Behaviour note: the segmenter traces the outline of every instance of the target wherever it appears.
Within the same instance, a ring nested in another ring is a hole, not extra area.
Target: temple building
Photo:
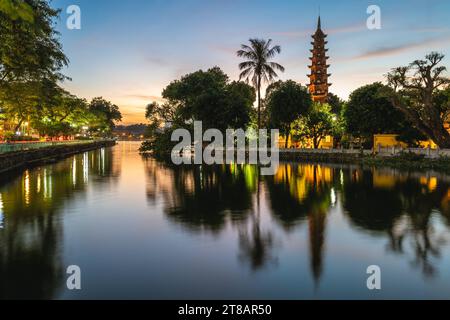
[[[328,83],[328,79],[331,75],[327,71],[330,65],[327,65],[328,56],[326,55],[328,51],[325,47],[328,42],[326,41],[327,35],[321,30],[321,19],[319,15],[317,29],[314,35],[312,35],[313,40],[312,44],[313,48],[311,49],[312,57],[310,57],[311,65],[308,66],[311,71],[308,76],[310,80],[310,84],[308,85],[309,91],[312,96],[313,101],[316,102],[326,103],[328,99],[329,88],[332,84]]]
[[[311,65],[308,66],[311,71],[308,76],[311,84],[307,85],[313,101],[321,103],[327,103],[330,84],[328,80],[331,75],[327,70],[331,66],[327,64],[328,56],[326,55],[328,51],[325,46],[329,43],[326,41],[327,35],[321,30],[321,19],[319,15],[318,20],[317,31],[312,36],[313,40],[312,44],[313,48],[311,49],[312,57],[308,58],[311,60]],[[311,139],[307,139],[306,141],[292,141],[291,137],[288,138],[288,148],[313,148],[313,143]],[[319,149],[326,149],[333,148],[334,144],[334,140],[332,136],[327,136],[320,142]],[[280,136],[279,143],[280,148],[284,148],[285,144],[285,137]]]

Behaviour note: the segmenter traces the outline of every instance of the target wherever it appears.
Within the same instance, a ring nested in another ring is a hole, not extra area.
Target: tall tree
[[[292,125],[298,118],[307,114],[311,107],[312,103],[311,97],[306,88],[291,80],[289,80],[284,82],[280,81],[273,83],[267,88],[266,103],[267,112],[269,119],[269,123],[271,127],[280,129],[281,134],[285,136],[285,147],[288,148],[288,142],[292,129]]]
[[[272,40],[256,39],[249,39],[250,45],[241,44],[241,49],[237,51],[237,56],[248,60],[239,64],[239,69],[242,71],[240,75],[240,80],[244,79],[248,82],[250,81],[257,90],[258,108],[258,129],[261,128],[261,88],[262,82],[269,83],[273,82],[278,76],[275,70],[278,70],[282,72],[285,70],[283,66],[275,62],[270,61],[275,55],[281,53],[281,47],[278,45],[272,46]]]
[[[389,98],[391,102],[396,108],[404,113],[413,126],[436,143],[440,148],[450,148],[450,133],[445,129],[444,125],[448,120],[449,110],[448,105],[443,106],[437,105],[435,98],[439,90],[450,84],[450,79],[444,76],[447,67],[440,65],[445,55],[435,52],[433,52],[425,56],[425,60],[417,60],[413,62],[408,66],[395,68],[391,72],[387,74],[387,80],[391,90],[384,90],[384,92]]]

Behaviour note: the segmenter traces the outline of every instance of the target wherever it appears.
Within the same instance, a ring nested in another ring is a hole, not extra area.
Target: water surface
[[[450,298],[450,178],[434,173],[404,173],[389,169],[362,170],[358,167],[316,164],[282,164],[274,177],[258,177],[257,167],[245,165],[173,167],[151,159],[144,159],[137,153],[138,143],[124,142],[117,146],[77,155],[55,164],[0,177],[0,298],[81,299],[311,299]],[[66,267],[77,264],[82,269],[82,291],[71,291],[66,288]],[[382,272],[382,291],[369,291],[366,285],[368,265],[379,265]]]

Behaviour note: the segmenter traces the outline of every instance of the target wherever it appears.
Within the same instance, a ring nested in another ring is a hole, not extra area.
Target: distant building
[[[326,40],[327,36],[323,31],[321,27],[321,19],[319,15],[318,19],[317,30],[312,36],[313,40],[310,44],[314,47],[310,51],[313,55],[309,58],[312,64],[307,67],[310,69],[310,74],[308,75],[310,82],[308,86],[309,92],[314,102],[327,103],[329,92],[329,88],[332,84],[327,81],[331,75],[327,72],[330,65],[326,64],[329,58],[327,55],[328,49],[326,49],[327,42]],[[289,137],[288,144],[288,148],[313,148],[313,144],[311,140],[301,141],[293,141]],[[328,149],[333,148],[334,140],[332,136],[326,136],[320,143],[319,148]],[[285,148],[285,137],[280,136],[279,143],[279,148]]]
[[[327,82],[330,75],[327,70],[331,66],[326,63],[329,58],[327,55],[328,49],[325,48],[328,42],[326,41],[327,35],[321,30],[321,19],[319,15],[317,29],[314,35],[312,35],[313,40],[312,44],[313,48],[311,49],[312,57],[310,57],[311,65],[308,66],[311,72],[308,76],[310,80],[310,84],[307,86],[314,102],[326,103],[328,99],[329,88],[332,84]]]

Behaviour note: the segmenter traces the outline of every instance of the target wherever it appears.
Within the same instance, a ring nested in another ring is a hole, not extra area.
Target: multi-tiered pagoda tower
[[[327,35],[322,31],[321,26],[321,20],[319,15],[317,29],[315,33],[312,37],[314,41],[310,43],[313,45],[313,49],[311,49],[312,57],[309,58],[312,62],[310,66],[311,74],[307,76],[310,78],[310,84],[308,85],[309,91],[312,97],[313,101],[318,102],[325,103],[327,102],[330,83],[328,83],[328,78],[332,75],[327,73],[328,68],[327,61],[329,58],[326,54],[328,50],[324,47],[328,42],[326,41]]]

